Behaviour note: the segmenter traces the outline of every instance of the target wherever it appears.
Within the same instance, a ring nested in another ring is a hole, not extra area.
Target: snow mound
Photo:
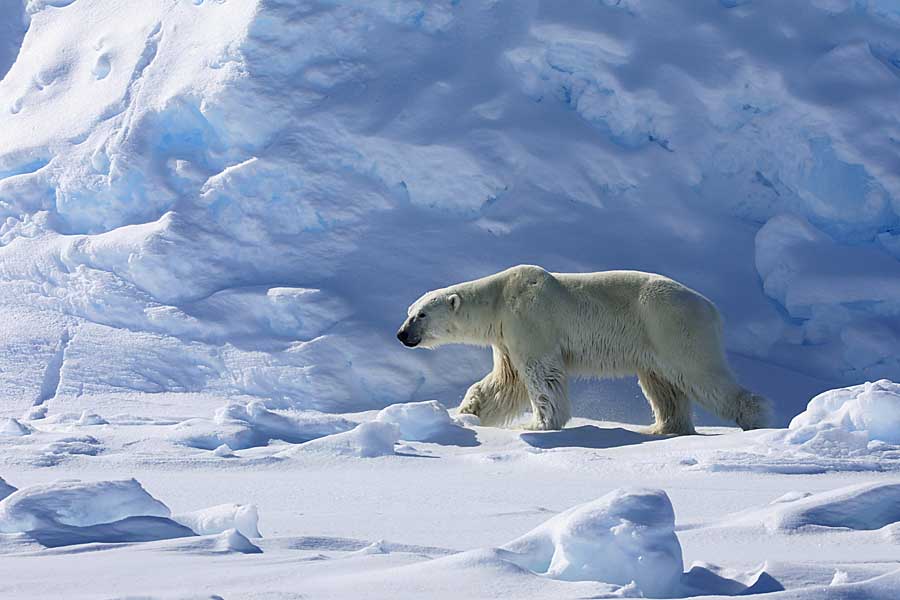
[[[172,516],[173,520],[189,528],[199,535],[219,534],[232,529],[247,537],[261,537],[258,527],[259,516],[257,507],[251,504],[247,505],[233,504],[223,504],[209,508]]]
[[[31,434],[34,430],[31,426],[22,423],[14,418],[7,418],[5,419],[0,419],[0,436],[19,437]]]
[[[647,597],[668,597],[677,593],[683,567],[681,547],[674,530],[674,510],[666,493],[661,490],[637,490],[617,489],[594,501],[574,507],[554,517],[520,538],[501,547],[513,554],[509,559],[524,568],[552,578],[573,581],[591,580],[620,585],[633,584]]]
[[[301,443],[325,436],[350,430],[357,424],[341,417],[310,410],[269,410],[261,400],[253,400],[247,403],[230,402],[216,411],[213,419],[190,419],[179,424],[170,437],[173,442],[200,449],[215,450],[224,445],[233,450],[237,450],[266,445],[272,438],[292,443]]]
[[[767,528],[771,530],[792,531],[811,526],[860,530],[876,530],[900,521],[900,484],[874,483],[844,487],[832,491],[815,494],[789,502],[780,502],[769,509],[764,521]]]
[[[818,473],[828,471],[879,471],[900,469],[900,385],[885,379],[849,387],[830,390],[814,396],[804,411],[792,419],[788,429],[763,433],[744,451],[721,452],[706,466],[713,470],[750,470],[764,472],[797,473]]]
[[[0,476],[0,500],[2,500],[10,495],[18,489],[9,484]]]
[[[395,424],[400,429],[400,439],[408,441],[426,441],[450,427],[454,427],[454,423],[445,407],[439,402],[432,400],[431,401],[404,403],[391,405],[380,411],[376,417],[376,421]]]
[[[169,517],[169,509],[162,503],[154,498],[134,479],[127,480],[91,482],[64,481],[27,487],[13,493],[0,502],[0,532],[8,533],[53,528],[60,525],[82,527],[118,521],[129,517],[142,516]]]
[[[795,444],[817,446],[820,438],[837,429],[852,434],[858,434],[860,442],[877,441],[900,446],[900,384],[883,379],[873,383],[869,382],[855,386],[827,391],[813,398],[804,412],[794,417],[789,426],[792,432],[787,441]]]
[[[257,554],[262,553],[261,549],[250,541],[246,536],[236,529],[229,529],[216,536],[213,548],[216,551],[227,553]]]
[[[477,445],[474,433],[465,427],[465,423],[474,421],[463,421],[451,418],[446,408],[440,402],[432,400],[428,401],[395,404],[387,407],[378,413],[375,420],[378,422],[395,424],[400,430],[400,440],[431,442],[464,446],[470,446]]]
[[[351,456],[369,458],[396,454],[394,447],[400,438],[400,431],[398,426],[392,423],[374,421],[362,423],[349,431],[320,438],[300,445],[294,448],[281,452],[277,456],[286,457],[295,456],[299,452],[314,452],[344,456]]]

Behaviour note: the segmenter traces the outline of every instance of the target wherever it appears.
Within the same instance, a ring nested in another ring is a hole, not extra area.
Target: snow
[[[0,500],[1,500],[12,494],[12,493],[16,491],[15,487],[9,484],[0,477]]]
[[[417,441],[429,441],[441,443],[457,443],[462,444],[473,441],[465,428],[466,424],[474,424],[471,420],[454,421],[441,403],[432,400],[431,401],[404,403],[391,405],[381,410],[376,416],[375,421],[396,425],[399,429],[400,440]]]
[[[61,481],[51,484],[34,486],[21,489],[6,497],[0,504],[0,532],[22,532],[64,525],[82,527],[112,522],[135,516],[169,517],[169,509],[149,494],[135,479],[100,482]]]
[[[199,535],[219,534],[234,530],[247,537],[261,537],[258,527],[259,514],[256,506],[252,505],[224,504],[205,509],[174,515],[173,520],[189,528]]]
[[[818,436],[827,431],[839,428],[849,432],[857,432],[863,434],[866,442],[872,441],[900,445],[900,385],[887,380],[881,380],[847,388],[827,391],[813,398],[805,411],[793,418],[789,426],[796,444],[800,439],[810,439],[801,443],[811,443]]]
[[[281,456],[294,456],[298,453],[314,452],[327,455],[350,456],[369,458],[392,455],[395,453],[395,444],[400,440],[400,431],[398,426],[392,423],[374,421],[361,423],[349,431],[320,438],[300,445],[295,448],[283,451]]]
[[[771,529],[794,530],[812,526],[845,528],[859,530],[875,530],[900,521],[900,484],[863,484],[821,493],[788,502],[780,502],[766,518],[766,526]]]
[[[529,533],[502,547],[516,555],[512,561],[532,571],[553,578],[571,581],[600,581],[624,586],[632,582],[632,591],[648,597],[672,597],[682,576],[682,551],[674,530],[675,516],[669,497],[661,490],[629,490],[617,489],[593,502],[572,508],[556,516]]]
[[[764,594],[807,599],[859,597],[894,600],[900,581],[897,559],[900,377],[900,11],[893,0],[660,2],[625,0],[555,2],[443,1],[0,0],[0,531],[0,598],[184,597],[558,598]],[[641,433],[652,417],[634,379],[570,383],[576,419],[562,432],[483,428],[475,416],[453,414],[467,387],[489,369],[489,350],[463,347],[408,352],[393,337],[409,303],[426,291],[522,263],[537,263],[557,272],[631,268],[665,273],[697,289],[721,307],[729,360],[742,384],[774,400],[776,429],[739,433],[698,408],[699,436],[671,439]]]
[[[900,386],[888,380],[880,381],[826,391],[811,399],[805,411],[794,417],[787,429],[760,433],[754,443],[738,451],[720,452],[702,466],[716,470],[742,470],[788,472],[797,471],[814,473],[839,470],[862,471],[900,471]]]

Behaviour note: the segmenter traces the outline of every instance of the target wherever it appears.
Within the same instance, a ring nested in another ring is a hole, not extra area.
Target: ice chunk
[[[9,484],[0,476],[0,500],[2,500],[17,490],[18,489]]]
[[[18,437],[28,435],[35,430],[30,426],[22,423],[16,419],[9,417],[11,418],[0,419],[0,436]]]
[[[90,413],[87,411],[83,411],[76,424],[81,426],[98,425],[104,425],[109,422],[99,415],[98,414]]]
[[[169,517],[169,509],[162,503],[154,498],[134,479],[114,481],[84,482],[75,480],[36,485],[18,490],[0,502],[0,532],[22,532],[37,529],[52,528],[57,525],[65,525],[81,527],[117,521],[134,516],[146,516]]]
[[[509,559],[527,569],[554,578],[573,581],[593,580],[622,585],[633,581],[641,592],[648,597],[668,597],[676,592],[683,569],[681,546],[674,532],[674,510],[666,493],[661,490],[637,490],[617,489],[596,500],[567,510],[502,548],[512,553]]]
[[[170,437],[174,442],[201,449],[214,450],[224,445],[233,450],[237,450],[266,445],[272,438],[294,443],[301,443],[321,437],[350,430],[357,424],[344,418],[315,411],[269,410],[262,401],[254,400],[247,403],[232,401],[217,410],[213,419],[191,419],[180,423]]]
[[[813,398],[809,403],[806,410],[792,419],[789,428],[794,433],[787,439],[796,443],[812,444],[818,436],[836,428],[848,432],[860,432],[865,442],[875,440],[900,445],[900,385],[885,379],[855,386],[827,391]]]
[[[215,538],[214,550],[221,552],[233,552],[247,554],[255,554],[262,553],[261,549],[252,543],[249,539],[236,529],[230,529],[223,532]]]
[[[376,417],[376,421],[396,424],[400,431],[400,439],[411,441],[427,441],[447,429],[455,426],[446,408],[439,402],[432,400],[421,402],[415,402],[391,405],[380,411]]]
[[[188,527],[199,535],[217,534],[230,530],[236,530],[246,537],[261,537],[258,527],[258,511],[255,505],[223,504],[214,507],[176,515],[171,518],[177,522]]]
[[[338,455],[354,456],[368,458],[395,454],[394,446],[400,438],[400,430],[396,424],[373,421],[359,424],[356,428],[346,432],[328,436],[305,443],[295,448],[282,452],[279,456],[291,456],[299,452],[313,451]]]

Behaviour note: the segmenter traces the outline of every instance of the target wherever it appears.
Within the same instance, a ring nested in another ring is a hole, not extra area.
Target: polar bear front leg
[[[532,408],[533,418],[527,428],[535,430],[561,430],[571,417],[571,409],[567,392],[567,374],[561,356],[551,355],[552,356],[526,361],[522,369],[522,374]]]
[[[459,408],[459,414],[473,414],[479,417],[481,424],[487,426],[503,426],[513,421],[529,408],[529,395],[524,383],[512,367],[508,354],[494,347],[494,363],[492,371],[481,380],[469,387]]]

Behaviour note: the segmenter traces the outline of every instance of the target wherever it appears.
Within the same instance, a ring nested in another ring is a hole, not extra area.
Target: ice
[[[666,597],[676,594],[683,569],[681,547],[674,531],[674,511],[666,493],[660,490],[638,490],[618,489],[592,502],[571,508],[502,548],[514,554],[513,561],[527,569],[554,578],[573,581],[592,580],[622,585],[634,582],[637,590],[649,597]]]
[[[0,532],[22,532],[31,530],[52,528],[59,525],[82,527],[113,522],[136,516],[169,517],[169,509],[153,497],[134,479],[127,480],[91,482],[71,481],[62,481],[23,488],[6,497],[0,504]]]
[[[257,554],[262,553],[262,549],[255,545],[244,535],[237,529],[232,528],[223,532],[216,537],[214,547],[216,551],[223,552],[234,552],[244,554]]]
[[[173,520],[189,528],[199,535],[219,534],[231,530],[235,530],[247,537],[261,537],[258,527],[259,514],[256,505],[225,504],[192,512],[173,515]]]
[[[16,437],[28,435],[33,431],[33,428],[26,424],[21,423],[20,421],[14,418],[8,418],[4,419],[0,419],[0,435],[5,436]]]
[[[281,456],[295,456],[299,453],[314,452],[329,455],[369,458],[392,455],[395,453],[394,445],[400,440],[400,431],[397,424],[374,421],[361,423],[352,430],[320,438],[300,445],[295,448],[281,452]]]
[[[786,473],[817,473],[829,471],[873,471],[900,470],[900,385],[887,379],[843,388],[834,389],[821,393],[810,400],[807,409],[793,418],[788,429],[764,432],[743,450],[719,452],[710,460],[700,465],[715,470],[733,470],[768,471]]]
[[[900,484],[871,483],[851,486],[814,495],[788,503],[783,503],[774,508],[766,523],[770,529],[785,530],[795,530],[812,526],[861,530],[875,530],[900,521]]]
[[[20,415],[37,401],[54,404],[111,393],[200,392],[252,396],[277,407],[355,412],[433,397],[450,408],[488,360],[477,350],[447,349],[427,355],[401,351],[390,335],[408,302],[424,291],[522,262],[538,262],[558,271],[633,268],[665,272],[703,291],[723,309],[729,350],[755,359],[760,381],[771,381],[782,423],[796,412],[781,384],[802,381],[808,392],[900,374],[895,291],[897,245],[896,106],[896,20],[883,4],[763,8],[754,2],[671,7],[629,2],[603,2],[525,12],[501,3],[315,3],[303,19],[294,3],[147,2],[127,15],[98,0],[9,5],[0,41],[0,127],[6,133],[0,146],[0,290],[5,321],[0,379],[14,404],[3,416]],[[704,31],[673,40],[669,30],[692,31],[700,19]]]
[[[813,398],[804,412],[793,418],[789,426],[791,433],[789,439],[792,443],[815,444],[816,437],[830,430],[839,429],[849,432],[859,432],[865,436],[865,442],[878,441],[900,446],[900,385],[885,379],[856,386],[827,391]]]
[[[0,500],[2,500],[17,490],[18,489],[9,484],[0,476]]]
[[[431,401],[397,404],[389,406],[379,412],[375,421],[394,424],[400,429],[400,439],[408,441],[431,441],[453,436],[459,430],[459,426],[451,418],[446,408],[439,402],[433,400]]]
[[[233,401],[217,410],[213,419],[193,419],[181,422],[170,437],[174,442],[197,448],[212,450],[224,445],[233,450],[265,445],[271,440],[276,439],[294,443],[300,443],[324,436],[352,429],[357,424],[342,417],[311,411],[269,410],[262,401],[253,400],[245,403]]]

